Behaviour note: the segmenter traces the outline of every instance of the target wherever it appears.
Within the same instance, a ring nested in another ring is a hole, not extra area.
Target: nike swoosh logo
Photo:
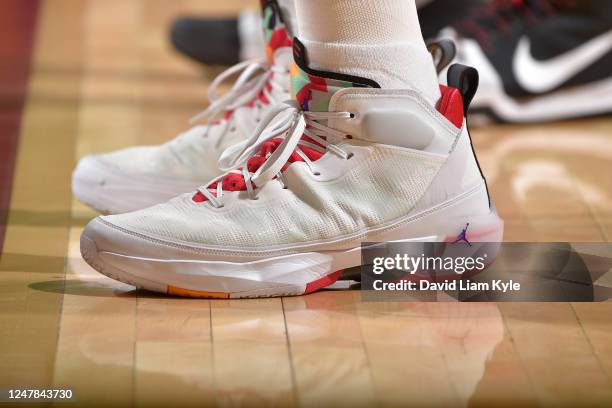
[[[514,74],[519,85],[528,92],[535,93],[545,93],[553,90],[561,86],[573,77],[596,62],[607,53],[612,50],[612,30],[594,38],[574,49],[566,53],[546,61],[538,61],[533,58],[531,51],[531,43],[528,37],[522,37],[518,44],[513,61]]]

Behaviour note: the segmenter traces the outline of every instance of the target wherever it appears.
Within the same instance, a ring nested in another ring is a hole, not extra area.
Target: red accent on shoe
[[[193,201],[197,203],[201,203],[207,201],[207,199],[201,192],[197,192],[192,198],[192,202]]]
[[[208,201],[208,197],[207,199],[202,193],[198,191],[192,198],[193,201],[197,203]],[[213,182],[208,188],[212,190],[216,189],[218,184],[218,181]],[[212,194],[214,197],[217,194],[213,191]]]
[[[339,270],[321,278],[307,284],[305,289],[304,294],[309,294],[333,284],[338,280],[343,271],[344,270]]]
[[[269,99],[267,98],[263,92],[260,92],[259,97],[258,97],[261,102],[266,105],[270,103]]]
[[[324,154],[320,152],[310,148],[303,146],[299,147],[305,155],[312,161],[316,161],[320,159],[323,155]]]
[[[454,125],[458,128],[462,127],[465,114],[463,100],[461,93],[458,89],[441,85],[440,88],[442,96],[438,105],[438,111],[443,115]]]
[[[292,40],[289,36],[288,32],[286,28],[282,28],[274,31],[269,41],[268,45],[270,49],[274,51],[282,47],[292,47]]]
[[[328,86],[327,82],[325,78],[309,75],[309,82],[312,89],[322,92],[329,92]]]
[[[267,159],[268,155],[273,153],[280,145],[284,140],[281,138],[274,138],[262,144],[261,148],[258,154],[250,158],[247,163],[247,168],[250,173],[254,173],[264,164]],[[222,187],[224,191],[246,191],[247,187],[242,174],[230,173],[221,178]],[[300,146],[300,150],[312,161],[318,161],[324,154],[305,146]],[[281,169],[281,173],[286,171],[289,163],[304,162],[304,160],[295,150],[288,160],[286,165]],[[196,192],[192,198],[195,203],[201,203],[209,200],[200,192]],[[218,181],[208,186],[214,196],[214,191],[217,187]],[[321,145],[306,136],[303,136],[304,139],[317,145]],[[252,182],[253,188],[257,186]]]
[[[228,191],[239,191],[246,190],[246,184],[242,175],[238,174],[231,173],[222,178],[222,184],[223,190]]]
[[[303,106],[305,102],[306,101],[310,100],[311,90],[311,86],[307,84],[300,89],[295,96],[295,97],[298,102],[300,106]]]
[[[248,160],[247,164],[247,168],[251,174],[257,171],[263,164],[266,160],[266,158],[262,156],[253,156]],[[232,191],[237,191],[235,190],[229,190]],[[225,190],[225,185],[224,188]]]

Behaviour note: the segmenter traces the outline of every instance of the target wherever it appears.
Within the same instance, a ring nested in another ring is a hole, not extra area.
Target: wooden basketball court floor
[[[255,300],[198,300],[164,297],[138,291],[97,274],[79,258],[79,234],[95,213],[71,197],[70,176],[77,159],[86,154],[165,141],[187,127],[186,119],[204,106],[207,84],[217,72],[192,65],[173,53],[167,41],[167,28],[173,17],[184,12],[206,15],[229,13],[254,4],[250,1],[160,0],[3,0],[0,23],[19,32],[13,37],[2,36],[0,44],[6,64],[0,64],[5,86],[0,92],[0,115],[3,125],[2,209],[4,237],[0,267],[0,388],[66,387],[74,390],[78,406],[103,405],[212,405],[309,406],[424,405],[445,406],[501,404],[514,405],[604,405],[612,403],[612,303],[363,303],[357,290],[330,290],[303,297]],[[547,125],[486,127],[474,131],[475,144],[500,213],[505,220],[507,241],[612,241],[612,116]],[[30,60],[29,78],[18,76],[11,67],[26,67]],[[34,35],[29,49],[28,26]],[[37,21],[30,17],[38,4]],[[22,47],[7,42],[21,40]]]

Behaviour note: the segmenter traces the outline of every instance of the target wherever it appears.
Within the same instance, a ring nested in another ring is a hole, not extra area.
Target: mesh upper
[[[215,176],[219,173],[216,163],[217,157],[215,148],[205,149],[205,140],[200,141],[201,147],[197,147],[197,142],[193,139],[197,137],[203,139],[202,131],[196,133],[194,128],[188,136],[180,141],[176,140],[159,146],[143,146],[128,148],[97,156],[103,163],[127,176],[148,176],[169,179],[196,180],[204,182]],[[213,157],[205,157],[209,154]]]
[[[304,167],[287,175],[291,194],[283,194],[281,199],[267,194],[271,189],[261,189],[258,201],[252,201],[242,193],[233,192],[228,194],[241,194],[242,199],[220,211],[212,209],[210,203],[195,203],[187,195],[148,209],[126,214],[104,217],[108,222],[135,232],[171,240],[204,245],[221,246],[226,249],[235,248],[261,249],[270,246],[303,243],[340,237],[390,222],[408,214],[427,189],[445,159],[423,153],[373,144],[371,155],[360,161],[356,160],[345,174],[338,179],[326,182],[316,181]]]

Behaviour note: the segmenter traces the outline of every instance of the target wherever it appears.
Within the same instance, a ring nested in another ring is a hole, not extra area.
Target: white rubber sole
[[[340,276],[343,270],[361,265],[361,244],[356,240],[351,248],[336,250],[322,250],[259,258],[251,261],[237,262],[207,260],[205,255],[195,255],[182,259],[142,257],[97,249],[95,234],[87,228],[81,236],[81,253],[86,262],[102,274],[139,288],[171,295],[208,298],[242,298],[288,296],[307,294],[333,284]],[[503,238],[503,222],[494,211],[484,215],[469,217],[460,214],[474,196],[437,209],[425,212],[388,229],[370,234],[360,241],[367,242],[397,241],[402,242],[453,242],[464,227],[469,223],[468,239],[474,242],[501,242]]]
[[[492,86],[486,89],[482,86],[472,104],[472,109],[476,111],[484,109],[490,110],[495,116],[504,121],[514,123],[528,123],[559,120],[599,115],[612,112],[612,77],[595,83],[566,89],[544,95],[522,100],[509,97],[500,86]]]
[[[194,191],[207,181],[200,183],[149,177],[122,174],[106,165],[95,156],[88,156],[80,160],[72,176],[72,189],[75,196],[82,202],[103,214],[118,214],[142,209],[165,202],[181,194]]]

